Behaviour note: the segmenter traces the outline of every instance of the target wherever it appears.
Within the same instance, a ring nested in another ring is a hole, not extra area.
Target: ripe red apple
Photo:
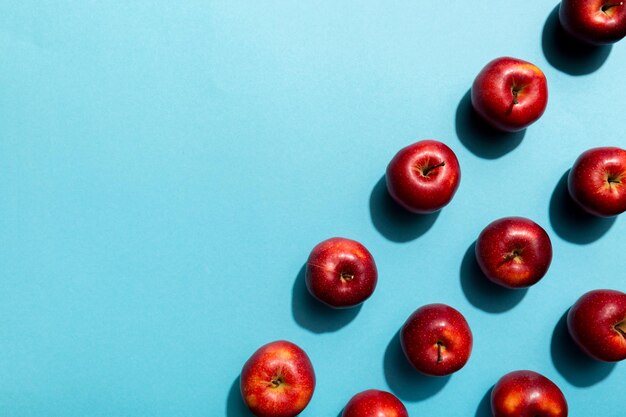
[[[491,398],[492,413],[494,417],[518,417],[525,416],[548,417],[568,417],[568,407],[565,397],[557,385],[541,374],[526,370],[509,372],[497,382],[492,391]]]
[[[531,220],[520,217],[507,217],[492,222],[482,231],[477,240],[475,249],[477,262],[485,275],[493,282],[508,288],[525,288],[538,282],[546,273],[551,263],[552,257],[552,247],[550,238],[543,228]]]
[[[313,394],[315,386],[315,374],[311,363],[306,353],[299,346],[287,341],[275,341],[260,347],[247,361],[244,365],[241,373],[240,388],[245,403],[254,415],[258,417],[293,417],[302,412],[309,402]]]
[[[315,246],[308,258],[305,277],[306,285],[310,293],[317,299],[334,308],[345,308],[355,306],[361,303],[371,296],[377,284],[377,267],[371,254],[360,242],[340,237],[336,237],[324,241]]]
[[[507,57],[501,57],[490,62],[483,68],[474,81],[471,91],[471,100],[475,111],[490,124],[497,129],[508,132],[514,132],[524,129],[540,118],[546,109],[548,97],[547,80],[542,71],[535,65],[519,59]]]
[[[610,362],[620,361],[626,359],[626,294],[616,290],[594,290],[583,295],[572,307],[568,312],[567,321],[569,333],[582,350],[592,357],[598,360]]]
[[[444,376],[458,371],[467,363],[472,351],[473,338],[469,325],[462,314],[450,306],[443,304],[430,304],[418,308],[407,320],[402,328],[400,338],[402,348],[408,360],[419,371],[430,376]]]
[[[408,413],[404,405],[400,400],[390,393],[383,391],[371,389],[357,394],[351,399],[343,410],[342,417],[408,417]]]
[[[401,149],[394,157],[389,164],[386,171],[386,181],[388,190],[393,199],[406,209],[415,213],[428,214],[439,210],[451,201],[459,186],[461,177],[460,167],[455,154],[448,146],[440,142],[432,140],[423,140]]]
[[[566,31],[575,38],[587,43],[594,44],[606,44],[613,43],[618,41],[626,36],[626,6],[622,0],[562,0],[559,11],[559,17],[561,24]]]
[[[568,176],[568,188],[571,196],[584,210],[593,215],[605,217],[614,216],[626,211],[626,150],[615,147],[600,147],[587,150],[581,154],[575,162]]]

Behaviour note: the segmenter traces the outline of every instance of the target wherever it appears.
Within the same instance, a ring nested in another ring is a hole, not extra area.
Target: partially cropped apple
[[[509,373],[505,375],[497,382],[492,391],[491,398],[492,413],[494,417],[568,417],[568,407],[565,397],[557,385],[543,375],[532,371],[523,370]]]
[[[618,41],[626,36],[626,6],[623,0],[562,0],[559,11],[559,19],[565,31],[577,39],[590,44],[610,44]]]
[[[547,80],[544,74],[536,65],[519,59],[508,57],[501,57],[489,62],[480,72],[474,81],[471,90],[471,102],[477,113],[486,121],[496,129],[508,132],[520,131],[538,120],[543,114],[547,106],[548,96]]]
[[[293,417],[301,413],[308,404],[313,394],[315,386],[315,374],[311,363],[306,353],[299,346],[287,341],[277,341],[267,344],[258,349],[248,360],[244,365],[241,374],[240,387],[243,399],[245,403],[253,414],[258,417]]]
[[[580,205],[584,210],[593,215],[604,217],[610,217],[623,213],[626,209],[626,150],[615,147],[600,147],[590,149],[581,154],[575,162],[568,176],[568,188],[572,199]]]
[[[460,166],[455,154],[448,146],[440,142],[432,140],[423,140],[401,149],[394,157],[389,164],[386,171],[386,182],[389,193],[397,203],[409,211],[416,213],[424,214],[436,212],[445,206],[451,201],[459,186],[461,177]]]
[[[343,410],[342,417],[408,417],[408,413],[402,402],[391,393],[385,391],[370,389],[357,394],[350,400]]]
[[[594,290],[583,295],[571,308],[568,313],[567,320],[569,333],[580,348],[590,356],[600,361],[614,362],[626,359],[626,294],[622,292],[613,290]]]
[[[520,217],[507,217],[492,222],[482,231],[477,240],[475,251],[478,264],[485,275],[493,282],[508,288],[525,288],[537,283],[547,272],[552,260],[552,247],[550,238],[543,228],[531,220]]]
[[[444,376],[460,370],[467,362],[471,354],[473,339],[469,325],[462,314],[450,306],[443,304],[430,304],[418,308],[407,320],[401,330],[400,337],[402,348],[407,358],[415,369],[427,375],[436,376]]]
[[[361,243],[350,239],[336,237],[323,241],[314,247],[307,261],[305,279],[308,290],[317,299],[334,308],[343,308],[355,306],[361,303],[371,296],[377,284],[377,268],[372,255]]]

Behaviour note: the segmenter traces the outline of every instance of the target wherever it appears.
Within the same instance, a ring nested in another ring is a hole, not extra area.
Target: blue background
[[[579,215],[567,200],[562,177],[582,150],[599,145],[626,146],[625,85],[626,43],[583,53],[570,50],[555,30],[555,3],[537,0],[452,2],[296,1],[61,1],[19,0],[0,3],[0,415],[15,417],[247,416],[236,387],[241,366],[259,345],[284,337],[308,351],[317,372],[318,388],[303,416],[336,416],[352,395],[367,388],[389,389],[405,402],[411,415],[487,416],[489,388],[507,371],[528,368],[554,379],[568,398],[572,416],[622,416],[626,366],[593,363],[571,346],[563,326],[562,315],[582,293],[599,287],[625,290],[624,219],[601,221]],[[497,135],[484,130],[470,114],[467,92],[475,75],[490,59],[507,54],[537,63],[547,75],[551,97],[545,115],[523,134]],[[546,228],[553,240],[555,257],[547,276],[528,291],[506,292],[486,283],[477,270],[470,250],[477,235],[491,220],[508,215],[528,216]],[[444,141],[457,153],[464,176],[454,201],[436,216],[408,216],[390,202],[381,179],[387,163],[399,148],[426,137]],[[411,370],[400,352],[395,333],[415,307],[441,301],[460,309],[472,327],[475,339],[473,356],[463,370],[447,379],[428,379]],[[372,298],[358,310],[335,312],[316,304],[304,290],[302,267],[313,245],[333,235],[358,239],[372,251],[379,268],[379,285]]]

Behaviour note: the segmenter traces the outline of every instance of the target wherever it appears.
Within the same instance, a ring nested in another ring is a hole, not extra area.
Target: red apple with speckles
[[[580,348],[590,356],[600,361],[614,362],[626,359],[626,294],[622,292],[613,290],[594,290],[583,295],[572,307],[568,312],[567,321],[569,333]]]
[[[615,43],[626,36],[626,6],[623,0],[562,0],[559,11],[559,19],[565,31],[577,39],[587,43],[597,45]]]
[[[552,247],[550,238],[543,228],[531,220],[520,217],[507,217],[492,222],[482,231],[477,240],[475,250],[477,262],[485,275],[495,283],[511,289],[528,287],[538,282],[547,272],[552,260]]]
[[[305,279],[308,290],[317,299],[334,308],[344,308],[356,306],[370,297],[374,291],[377,283],[377,269],[372,254],[360,243],[350,239],[335,237],[319,243],[311,252],[307,261]]]
[[[383,391],[371,389],[367,390],[355,395],[348,403],[343,410],[342,417],[408,417],[408,413],[404,405],[400,400],[390,393]]]
[[[276,341],[267,344],[258,349],[248,360],[244,365],[241,373],[240,386],[243,400],[253,414],[258,417],[293,417],[301,413],[308,404],[313,394],[315,386],[315,374],[311,363],[306,353],[299,346],[287,341]]]
[[[436,376],[444,376],[460,370],[467,362],[471,354],[473,342],[473,337],[469,325],[462,314],[450,306],[443,304],[431,304],[420,307],[408,318],[401,330],[400,337],[402,348],[407,358],[414,368],[427,375]]]
[[[593,215],[604,217],[610,217],[623,213],[626,209],[626,150],[615,147],[600,147],[587,150],[577,158],[568,176],[568,188],[571,196],[584,210]]]
[[[536,65],[519,59],[508,57],[501,57],[489,62],[475,78],[471,91],[471,99],[473,107],[480,116],[496,129],[508,132],[514,132],[524,129],[539,119],[546,109],[548,98],[547,80],[544,74]]]
[[[460,183],[461,175],[459,163],[453,151],[446,144],[432,140],[423,140],[401,149],[394,157],[389,164],[386,171],[386,182],[389,193],[396,202],[409,211],[421,214],[426,214],[438,211],[450,202],[458,189]]]
[[[491,398],[492,413],[494,417],[568,417],[568,407],[565,397],[557,385],[541,374],[527,370],[509,372],[497,382],[492,391]]]

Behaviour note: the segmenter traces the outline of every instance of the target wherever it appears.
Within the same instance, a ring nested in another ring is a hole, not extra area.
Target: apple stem
[[[437,357],[437,363],[443,362],[441,361],[443,360],[442,353],[443,344],[441,341],[437,341],[437,350],[438,348]]]
[[[602,6],[601,11],[605,13],[610,9],[614,7],[616,7],[623,6],[624,2],[623,1],[616,4],[606,4]]]
[[[422,172],[422,173],[424,176],[428,176],[429,173],[435,169],[440,167],[445,166],[445,161],[436,165],[425,168]]]
[[[615,325],[614,327],[616,331],[622,335],[622,337],[626,338],[626,319],[621,322]]]

